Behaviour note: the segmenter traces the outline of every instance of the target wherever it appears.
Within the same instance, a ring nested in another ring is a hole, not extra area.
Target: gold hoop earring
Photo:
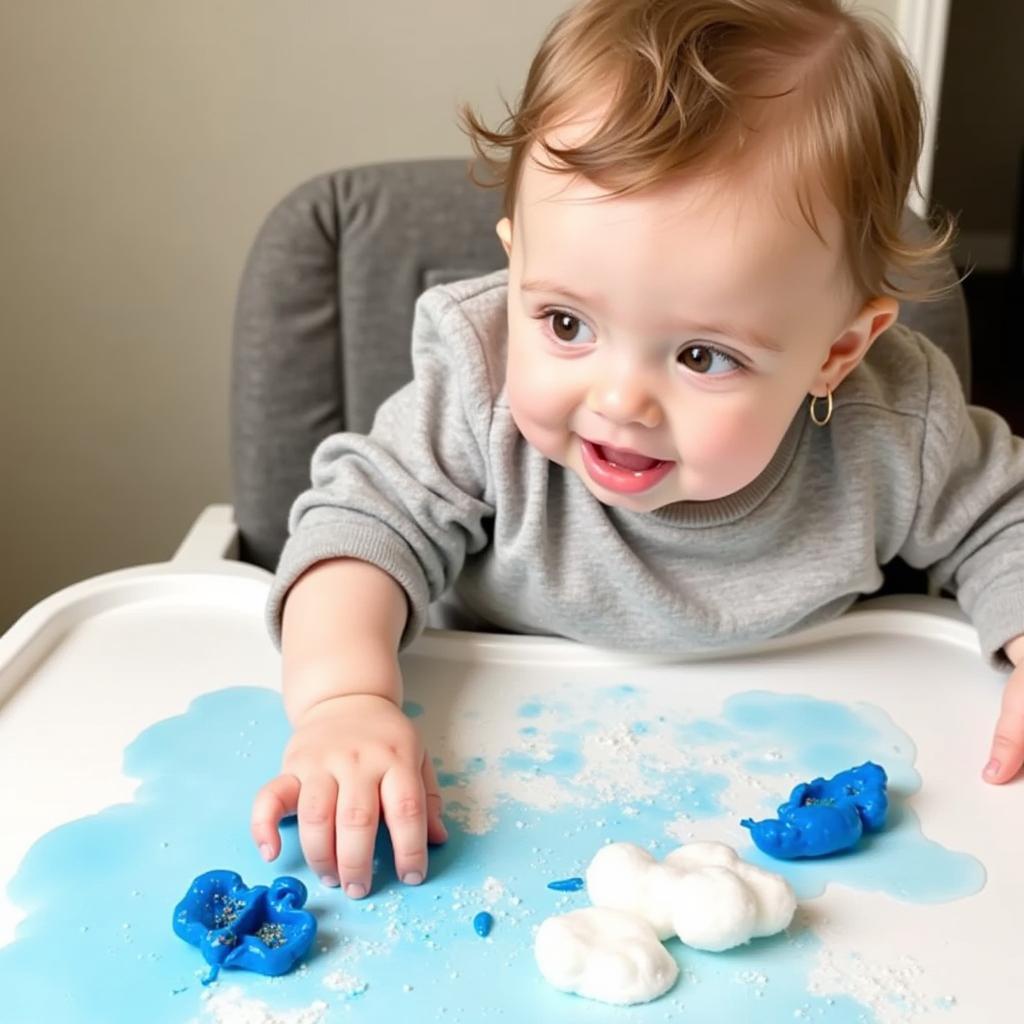
[[[828,424],[831,418],[833,410],[833,402],[831,388],[826,384],[826,396],[818,396],[812,395],[810,399],[809,408],[810,417],[813,423],[819,427],[823,427]],[[827,407],[823,418],[818,417],[816,409],[816,402],[823,397],[826,399]]]

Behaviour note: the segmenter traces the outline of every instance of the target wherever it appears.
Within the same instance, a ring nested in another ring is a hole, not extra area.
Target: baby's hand
[[[441,819],[441,798],[434,768],[415,727],[396,704],[382,696],[355,694],[328,699],[311,707],[294,724],[294,733],[284,752],[282,773],[261,788],[254,801],[250,831],[265,860],[274,860],[280,851],[279,820],[297,811],[300,842],[306,861],[325,885],[342,885],[350,898],[361,898],[370,892],[374,849],[381,810],[391,835],[397,876],[408,884],[420,884],[427,871],[427,842],[440,843],[448,837]]]
[[[1000,715],[997,723],[989,761],[984,771],[984,777],[988,782],[1001,783],[1009,781],[1015,777],[1024,762],[1024,634],[1005,645],[1006,655],[1016,667],[1008,679],[1004,690]]]

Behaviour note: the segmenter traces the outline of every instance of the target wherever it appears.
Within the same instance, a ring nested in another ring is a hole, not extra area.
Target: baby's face
[[[497,230],[510,256],[508,396],[515,423],[528,441],[550,459],[573,470],[602,502],[644,512],[681,500],[711,501],[741,489],[764,470],[809,391],[825,392],[821,369],[831,346],[857,311],[842,261],[841,228],[834,209],[816,206],[826,248],[795,210],[787,219],[764,188],[685,183],[630,197],[583,203],[607,193],[584,179],[547,171],[530,159],[522,172],[515,224],[503,219]]]

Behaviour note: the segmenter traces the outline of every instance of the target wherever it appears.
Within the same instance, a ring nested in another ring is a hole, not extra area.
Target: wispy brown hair
[[[845,8],[841,0],[583,0],[555,20],[534,58],[517,106],[496,131],[487,128],[467,104],[459,108],[459,123],[493,180],[475,182],[486,187],[504,187],[504,214],[513,219],[522,167],[535,141],[552,160],[548,169],[581,174],[616,197],[637,193],[685,174],[728,173],[758,161],[780,179],[792,182],[802,216],[821,239],[812,198],[819,188],[842,217],[847,262],[855,289],[863,297],[887,294],[900,298],[930,299],[949,286],[924,286],[950,247],[956,226],[948,215],[915,240],[900,227],[922,146],[923,120],[919,80],[885,26]],[[547,133],[593,107],[597,97],[608,97],[597,128],[576,146],[558,147]]]

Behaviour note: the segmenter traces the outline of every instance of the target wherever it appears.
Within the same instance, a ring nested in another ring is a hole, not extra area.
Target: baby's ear
[[[889,296],[880,296],[868,300],[854,318],[830,346],[826,358],[819,371],[812,393],[824,395],[826,385],[834,391],[846,376],[859,364],[876,338],[893,324],[899,314],[899,303]]]
[[[511,220],[507,217],[503,217],[497,224],[495,230],[505,250],[506,255],[510,255],[512,240],[512,225]]]

